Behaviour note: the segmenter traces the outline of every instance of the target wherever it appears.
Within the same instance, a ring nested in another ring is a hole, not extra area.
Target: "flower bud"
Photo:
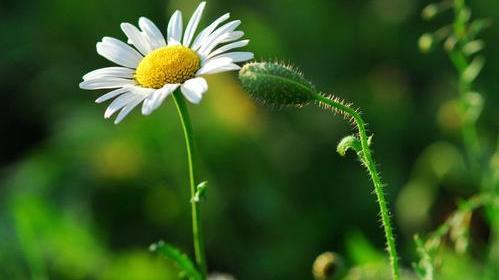
[[[434,41],[433,35],[429,33],[424,33],[419,39],[418,44],[419,48],[422,53],[426,53],[430,52],[433,47]]]
[[[330,252],[324,252],[316,258],[313,264],[313,270],[312,268],[313,275],[315,280],[325,280],[330,279],[341,270],[342,266],[342,262],[340,257],[334,253]]]
[[[484,30],[492,25],[492,20],[488,18],[481,18],[483,19],[478,19],[471,22],[469,27],[468,30],[468,35],[470,38],[474,38],[480,33]]]
[[[426,20],[430,20],[432,19],[439,13],[440,9],[438,5],[436,4],[431,4],[427,6],[422,10],[422,18]]]
[[[484,104],[485,102],[482,96],[482,95],[477,92],[468,92],[465,96],[465,111],[464,117],[469,121],[473,123],[477,121],[481,114],[483,110]]]
[[[444,2],[430,4],[423,8],[421,15],[424,20],[431,20],[435,18],[438,15],[448,10],[453,7],[451,1],[442,1]]]
[[[445,40],[444,44],[444,48],[447,52],[451,52],[453,51],[455,46],[456,46],[457,42],[456,38],[454,36],[450,36]]]
[[[249,63],[243,66],[239,73],[239,77],[243,87],[253,98],[262,103],[267,105],[279,107],[292,106],[300,107],[306,105],[314,100],[316,91],[313,85],[302,76],[304,75],[292,67],[278,63],[268,62],[257,62],[255,63]]]
[[[485,44],[483,40],[473,40],[473,41],[466,43],[463,47],[463,51],[466,55],[470,56],[475,54],[481,51],[485,46]]]
[[[462,79],[469,83],[472,83],[478,76],[482,70],[485,64],[485,60],[483,56],[479,56],[475,57],[464,71],[462,74]]]

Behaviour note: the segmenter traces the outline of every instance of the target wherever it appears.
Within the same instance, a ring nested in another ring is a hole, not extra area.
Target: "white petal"
[[[230,32],[226,38],[220,43],[225,43],[234,41],[239,39],[243,37],[245,33],[242,31],[232,31],[234,32]]]
[[[147,98],[144,101],[142,108],[142,114],[147,115],[151,114],[154,110],[155,110],[163,103],[164,99],[172,93],[177,89],[179,85],[177,84],[168,84],[163,87],[162,88],[157,90]]]
[[[124,107],[131,102],[135,100],[137,96],[134,92],[128,92],[121,95],[111,102],[111,103],[106,110],[104,114],[104,118],[109,118],[116,112]]]
[[[215,30],[208,34],[206,36],[200,43],[202,49],[204,45],[208,44],[212,41],[222,35],[226,33],[231,33],[241,24],[241,20],[234,20],[227,23],[226,23],[220,27],[216,28]]]
[[[103,68],[97,69],[88,73],[83,76],[83,79],[86,80],[97,79],[105,77],[124,78],[133,78],[133,76],[135,71],[133,69],[122,67],[107,67]]]
[[[114,38],[108,37],[103,37],[102,42],[98,42],[96,46],[98,54],[115,63],[123,66],[135,69],[143,57],[135,50],[131,47],[125,43],[118,40]]]
[[[229,34],[236,28],[240,25],[241,21],[237,20],[228,23],[220,27],[207,37],[201,42],[201,46],[199,50],[199,54],[204,55],[209,53],[215,47],[224,40],[230,36]]]
[[[147,18],[143,17],[142,16],[139,20],[139,26],[143,31],[148,38],[150,44],[152,49],[155,49],[160,48],[166,46],[166,42],[160,30],[159,29],[152,21]]]
[[[105,89],[122,87],[135,84],[134,80],[119,78],[115,78],[106,77],[102,78],[89,80],[86,80],[80,83],[79,85],[81,89],[93,90],[96,89]]]
[[[199,5],[193,14],[186,28],[185,33],[183,39],[183,45],[187,47],[189,47],[201,18],[204,8],[205,8],[206,2],[202,1]]]
[[[190,47],[194,50],[196,50],[201,46],[201,42],[208,36],[217,28],[219,24],[226,20],[231,16],[228,12],[220,17],[212,23],[202,31],[200,32],[194,41],[193,45]]]
[[[240,41],[234,42],[223,46],[212,52],[207,56],[207,59],[235,48],[238,48],[246,46],[249,42],[249,40],[242,40]]]
[[[152,88],[146,88],[139,86],[132,86],[131,88],[130,86],[130,91],[137,95],[144,96],[144,97],[148,97],[156,90]]]
[[[120,112],[116,118],[114,122],[114,124],[117,124],[121,122],[135,107],[143,101],[145,97],[138,95],[140,96],[136,96],[135,99],[131,100]]]
[[[229,64],[223,65],[206,72],[206,73],[203,74],[214,74],[231,71],[236,71],[241,69],[241,67],[240,66],[236,64],[231,63]]]
[[[133,104],[139,100],[139,104],[143,100],[149,96],[154,92],[154,89],[144,88],[135,86],[127,88],[128,92],[121,95],[114,100],[108,107],[105,112],[104,117],[107,118],[111,117],[114,113],[128,105]],[[133,105],[132,108],[137,105]]]
[[[223,58],[228,58],[232,60],[230,61],[234,63],[241,62],[242,62],[250,60],[254,58],[254,54],[250,52],[228,52],[230,53],[225,53],[212,58],[213,60]],[[208,63],[209,63],[209,61],[205,62]]]
[[[129,23],[121,23],[121,28],[125,34],[126,34],[130,41],[143,55],[147,55],[151,50],[151,47],[147,38],[144,33],[141,32],[138,28],[133,25]]]
[[[113,98],[119,95],[129,91],[129,88],[125,87],[117,89],[116,89],[101,96],[94,101],[97,103],[101,103],[108,100]]]
[[[201,101],[203,94],[207,91],[208,87],[208,85],[205,79],[201,77],[199,77],[188,80],[181,85],[181,91],[185,98],[192,103],[197,104]]]
[[[203,66],[201,68],[195,75],[212,74],[234,70],[238,70],[241,68],[237,65],[233,64],[231,59],[226,57],[224,58],[212,59],[209,61]]]
[[[167,31],[168,43],[170,45],[175,45],[181,42],[182,33],[183,29],[182,16],[181,12],[178,9],[172,16],[169,22]]]

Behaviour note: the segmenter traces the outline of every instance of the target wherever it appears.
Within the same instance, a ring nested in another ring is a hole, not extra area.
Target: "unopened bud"
[[[456,38],[452,36],[451,36],[447,38],[444,43],[444,49],[448,52],[452,52],[457,43]]]
[[[442,13],[452,8],[452,2],[450,1],[442,1],[444,2],[430,4],[425,7],[422,11],[421,15],[424,20],[430,20],[436,17],[437,15]]]
[[[458,19],[463,22],[467,23],[470,20],[471,16],[471,12],[468,8],[465,8],[461,9],[458,15]]]
[[[484,104],[484,100],[482,96],[477,92],[468,92],[465,96],[465,115],[464,115],[468,120],[469,121],[473,123],[477,121],[481,114],[483,110]]]
[[[436,16],[439,12],[439,6],[436,4],[431,4],[427,6],[422,10],[422,18],[426,20],[430,20]]]
[[[475,40],[470,42],[469,42],[463,46],[463,51],[466,55],[470,56],[475,54],[482,50],[484,48],[485,44],[483,40]]]
[[[342,262],[339,256],[334,253],[330,252],[325,252],[318,256],[315,260],[313,264],[313,268],[312,272],[315,280],[326,280],[330,279],[341,270],[342,266]]]
[[[261,103],[277,107],[294,106],[300,107],[309,103],[314,100],[316,90],[312,84],[304,78],[302,73],[292,67],[278,63],[264,62],[259,62],[255,63],[249,63],[243,66],[239,73],[239,78],[244,89],[255,99]]]
[[[492,20],[487,18],[481,18],[483,19],[478,19],[471,22],[468,31],[468,35],[470,38],[474,38],[481,32],[492,25]]]
[[[433,47],[434,41],[433,35],[429,33],[424,33],[419,39],[418,44],[419,48],[422,53],[427,53],[431,51]]]
[[[477,56],[479,57],[475,57],[464,71],[462,74],[462,79],[470,83],[474,81],[480,73],[483,68],[485,64],[485,58],[481,56]]]

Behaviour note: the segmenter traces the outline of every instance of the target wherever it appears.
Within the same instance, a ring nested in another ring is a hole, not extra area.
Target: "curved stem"
[[[385,234],[387,246],[387,250],[389,254],[392,273],[392,279],[397,280],[399,279],[399,275],[398,256],[395,244],[395,239],[393,233],[390,216],[390,213],[383,189],[384,186],[382,182],[370,149],[366,132],[365,123],[359,113],[353,109],[345,105],[330,99],[320,94],[317,93],[314,95],[316,100],[342,112],[351,117],[354,121],[357,127],[361,144],[362,154],[361,160],[367,169],[372,181],[380,210],[381,219]]]
[[[191,199],[195,195],[196,191],[195,157],[195,152],[193,132],[189,115],[185,101],[180,91],[175,91],[173,95],[183,129],[185,138],[189,173]],[[206,278],[207,267],[206,264],[204,243],[200,209],[198,202],[191,201],[192,223],[195,258],[197,264],[204,279]]]

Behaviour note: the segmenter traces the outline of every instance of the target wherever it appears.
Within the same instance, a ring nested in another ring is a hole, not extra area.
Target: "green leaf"
[[[196,192],[194,196],[191,199],[191,203],[197,203],[201,201],[201,199],[205,199],[206,198],[207,186],[208,182],[206,181],[202,181],[204,182],[199,183],[196,188]]]
[[[178,249],[171,245],[167,244],[164,241],[160,241],[149,246],[150,251],[154,252],[162,256],[171,261],[181,270],[184,277],[190,280],[202,280],[202,276],[200,272],[196,268],[194,264],[187,255],[182,252]]]

